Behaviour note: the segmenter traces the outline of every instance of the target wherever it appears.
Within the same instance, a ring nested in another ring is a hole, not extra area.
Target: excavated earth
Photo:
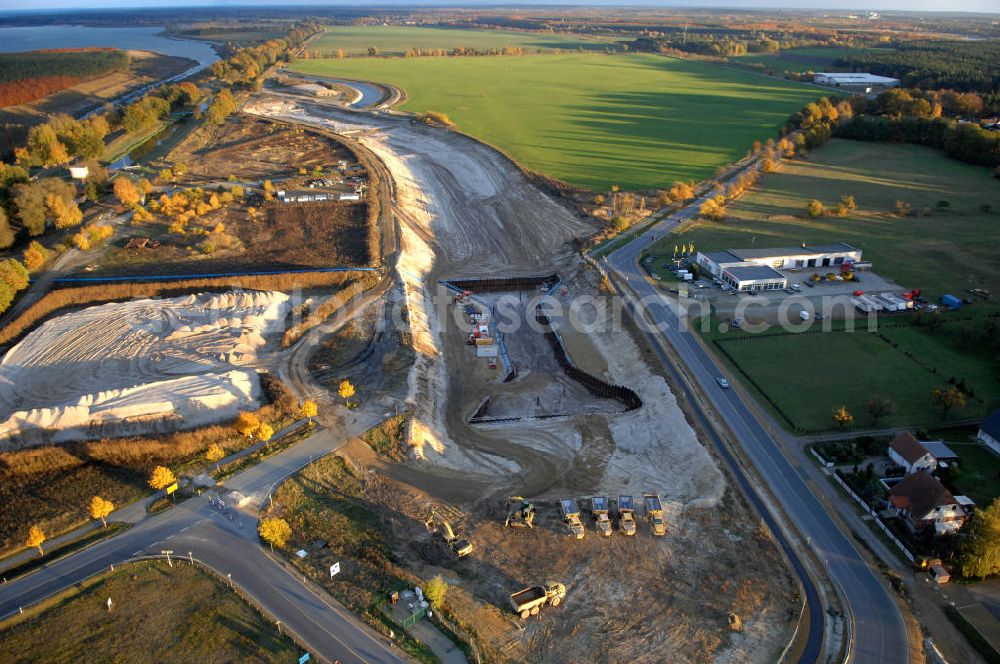
[[[486,645],[510,661],[595,662],[774,661],[793,632],[798,609],[797,588],[772,540],[699,439],[660,370],[645,361],[642,347],[622,325],[609,324],[590,330],[567,329],[563,337],[573,362],[605,381],[632,388],[644,404],[627,413],[618,402],[589,395],[560,371],[541,332],[518,331],[508,346],[520,376],[508,383],[465,343],[469,330],[439,280],[559,274],[567,287],[565,298],[598,297],[597,309],[611,311],[613,305],[600,299],[600,277],[572,251],[571,240],[594,231],[590,224],[539,189],[501,154],[463,135],[398,116],[348,113],[323,104],[263,99],[249,111],[349,133],[384,161],[395,179],[401,250],[398,262],[414,356],[406,398],[412,414],[409,438],[411,460],[404,464],[381,464],[368,498],[391,513],[398,538],[412,543],[403,554],[424,575],[443,573],[454,586],[450,601],[466,615]],[[670,532],[666,538],[653,538],[643,522],[635,538],[600,538],[591,527],[584,541],[569,540],[557,517],[557,498],[643,493],[658,492],[664,500]],[[523,623],[507,611],[506,595],[522,586],[557,580],[569,587],[565,603]],[[477,547],[470,557],[457,561],[442,552],[421,529],[430,502],[449,515]],[[539,528],[519,531],[504,530],[502,501],[515,493],[538,501]],[[486,395],[502,413],[523,416],[515,421],[470,425],[467,419]],[[743,631],[730,629],[730,614],[739,615]]]

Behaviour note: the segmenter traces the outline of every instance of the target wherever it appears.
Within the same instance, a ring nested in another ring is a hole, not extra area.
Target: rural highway
[[[288,630],[294,632],[316,658],[349,664],[411,661],[339,605],[288,568],[275,562],[260,545],[256,533],[256,511],[274,484],[311,461],[339,447],[347,437],[326,429],[225,482],[225,500],[233,504],[242,496],[241,507],[230,503],[224,512],[211,500],[212,491],[183,502],[167,511],[145,519],[123,533],[47,565],[37,571],[0,585],[0,619],[100,572],[136,556],[157,555],[168,549],[181,562],[191,555],[223,576],[230,575],[234,585]],[[117,599],[121,607],[127,607],[127,597]]]
[[[656,224],[633,241],[609,255],[606,260],[620,278],[619,283],[632,291],[660,332],[649,336],[665,364],[671,365],[659,344],[663,338],[684,361],[692,377],[732,432],[785,513],[770,515],[775,519],[788,519],[806,541],[840,593],[852,634],[848,662],[904,664],[908,661],[908,640],[902,617],[885,581],[873,571],[848,537],[838,527],[808,486],[806,473],[787,458],[737,390],[721,388],[716,379],[724,375],[710,355],[689,330],[681,326],[677,315],[639,265],[641,253],[649,244],[695,216],[704,198],[699,198],[686,208]],[[820,656],[819,647],[822,636],[822,611],[810,580],[806,576],[803,580],[812,610],[809,637],[804,661],[817,661]],[[724,448],[718,445],[746,490],[750,484]],[[767,518],[765,509],[752,491],[747,492]],[[771,523],[772,529],[790,554],[788,545]],[[803,577],[800,562],[791,554],[797,572]]]

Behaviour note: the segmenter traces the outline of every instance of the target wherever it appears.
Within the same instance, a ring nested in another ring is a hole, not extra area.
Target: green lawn
[[[356,58],[301,61],[293,67],[300,72],[388,82],[404,89],[409,97],[402,109],[418,112],[432,110],[447,113],[460,129],[497,147],[531,169],[582,187],[604,191],[614,182],[626,189],[647,189],[667,186],[677,180],[701,180],[713,175],[716,168],[741,158],[754,142],[774,136],[791,113],[820,94],[814,88],[704,63],[652,55],[561,54],[557,55],[490,57]]]
[[[126,565],[79,591],[60,600],[38,615],[12,619],[0,631],[0,652],[7,652],[4,662],[120,662],[291,662],[301,654],[289,637],[279,635],[274,626],[248,605],[223,583],[189,564],[175,563],[173,568],[158,562]],[[113,600],[112,611],[108,611],[105,603],[109,597]]]
[[[858,142],[835,139],[803,160],[788,161],[781,172],[765,176],[757,187],[730,207],[728,217],[722,222],[697,221],[661,241],[652,251],[669,258],[676,243],[693,241],[699,250],[797,245],[802,242],[817,243],[843,241],[863,249],[863,257],[874,262],[874,270],[904,287],[922,287],[934,300],[948,290],[960,294],[969,288],[985,288],[1000,297],[1000,256],[996,241],[1000,228],[1000,183],[988,169],[950,160],[934,149],[920,146]],[[809,199],[816,198],[828,206],[834,206],[844,194],[854,195],[859,208],[848,217],[807,218],[804,210]],[[893,213],[896,200],[908,201],[916,215],[900,217]],[[937,208],[940,200],[948,201],[949,208]],[[984,203],[992,208],[987,214],[979,210]]]
[[[790,333],[767,337],[740,332],[710,333],[706,335],[748,383],[779,416],[779,421],[800,433],[817,432],[834,428],[831,416],[833,409],[843,405],[854,415],[856,428],[871,428],[873,423],[864,407],[871,395],[878,394],[891,399],[897,405],[897,412],[878,421],[878,427],[902,426],[931,427],[948,423],[931,403],[931,390],[946,386],[951,378],[964,382],[974,395],[968,398],[966,407],[948,415],[951,420],[984,416],[1000,405],[1000,394],[991,357],[984,351],[977,352],[957,346],[954,338],[960,323],[945,324],[937,333],[925,327],[910,326],[905,322],[897,327],[881,326],[878,332],[886,338],[866,331],[801,334]]]
[[[407,49],[453,49],[457,47],[470,47],[478,49],[490,49],[514,46],[532,50],[552,51],[556,49],[571,50],[582,48],[589,50],[601,50],[609,46],[615,46],[614,42],[592,36],[530,33],[507,31],[477,30],[419,27],[345,26],[332,28],[323,35],[309,44],[309,50],[332,56],[339,49],[343,49],[346,55],[367,54],[370,47],[377,47],[382,55],[402,55]]]
[[[968,496],[974,500],[980,508],[985,508],[994,500],[1000,496],[1000,458],[978,443],[964,442],[965,443],[947,441],[948,446],[959,456],[959,472],[957,476],[953,476],[951,481],[955,489],[959,494]]]

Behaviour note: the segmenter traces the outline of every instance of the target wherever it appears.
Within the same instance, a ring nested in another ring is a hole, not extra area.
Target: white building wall
[[[846,250],[841,252],[818,254],[809,253],[797,255],[774,257],[748,258],[746,262],[752,262],[761,265],[765,265],[782,269],[786,269],[796,267],[807,267],[809,260],[815,260],[815,267],[821,267],[824,259],[830,259],[830,267],[839,267],[839,264],[834,264],[834,260],[838,258],[846,258],[853,262],[861,261],[861,252],[856,250],[852,251]],[[779,266],[774,263],[779,261],[783,264]]]
[[[978,440],[988,447],[992,451],[996,454],[1000,455],[1000,441],[994,438],[981,429],[977,436]]]

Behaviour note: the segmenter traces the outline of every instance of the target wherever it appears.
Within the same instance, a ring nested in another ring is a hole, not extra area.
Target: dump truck
[[[526,619],[533,615],[538,615],[542,606],[548,604],[554,607],[560,604],[566,593],[566,587],[561,583],[549,582],[542,586],[536,586],[523,589],[510,595],[510,602],[513,609],[522,619]]]
[[[535,506],[529,501],[520,496],[510,496],[507,501],[507,513],[505,526],[516,528],[533,528],[533,523],[535,515]]]
[[[608,538],[612,533],[612,527],[609,515],[609,503],[607,497],[599,496],[591,497],[591,510],[595,523],[595,527],[598,533]]]
[[[469,540],[458,537],[455,533],[449,522],[434,509],[432,509],[425,522],[425,524],[429,532],[434,533],[440,536],[442,540],[452,553],[461,558],[466,556],[473,552],[474,548],[472,544]]]
[[[585,535],[585,529],[580,517],[580,509],[574,499],[560,499],[560,507],[564,523],[566,524],[569,531],[576,539],[583,539]]]
[[[629,495],[619,495],[617,504],[618,522],[619,531],[624,535],[629,536],[635,535],[637,530],[634,515],[634,507],[633,496]]]
[[[656,536],[664,536],[666,533],[666,528],[660,496],[654,493],[645,493],[643,495],[646,511],[646,518],[649,523],[653,533]]]

